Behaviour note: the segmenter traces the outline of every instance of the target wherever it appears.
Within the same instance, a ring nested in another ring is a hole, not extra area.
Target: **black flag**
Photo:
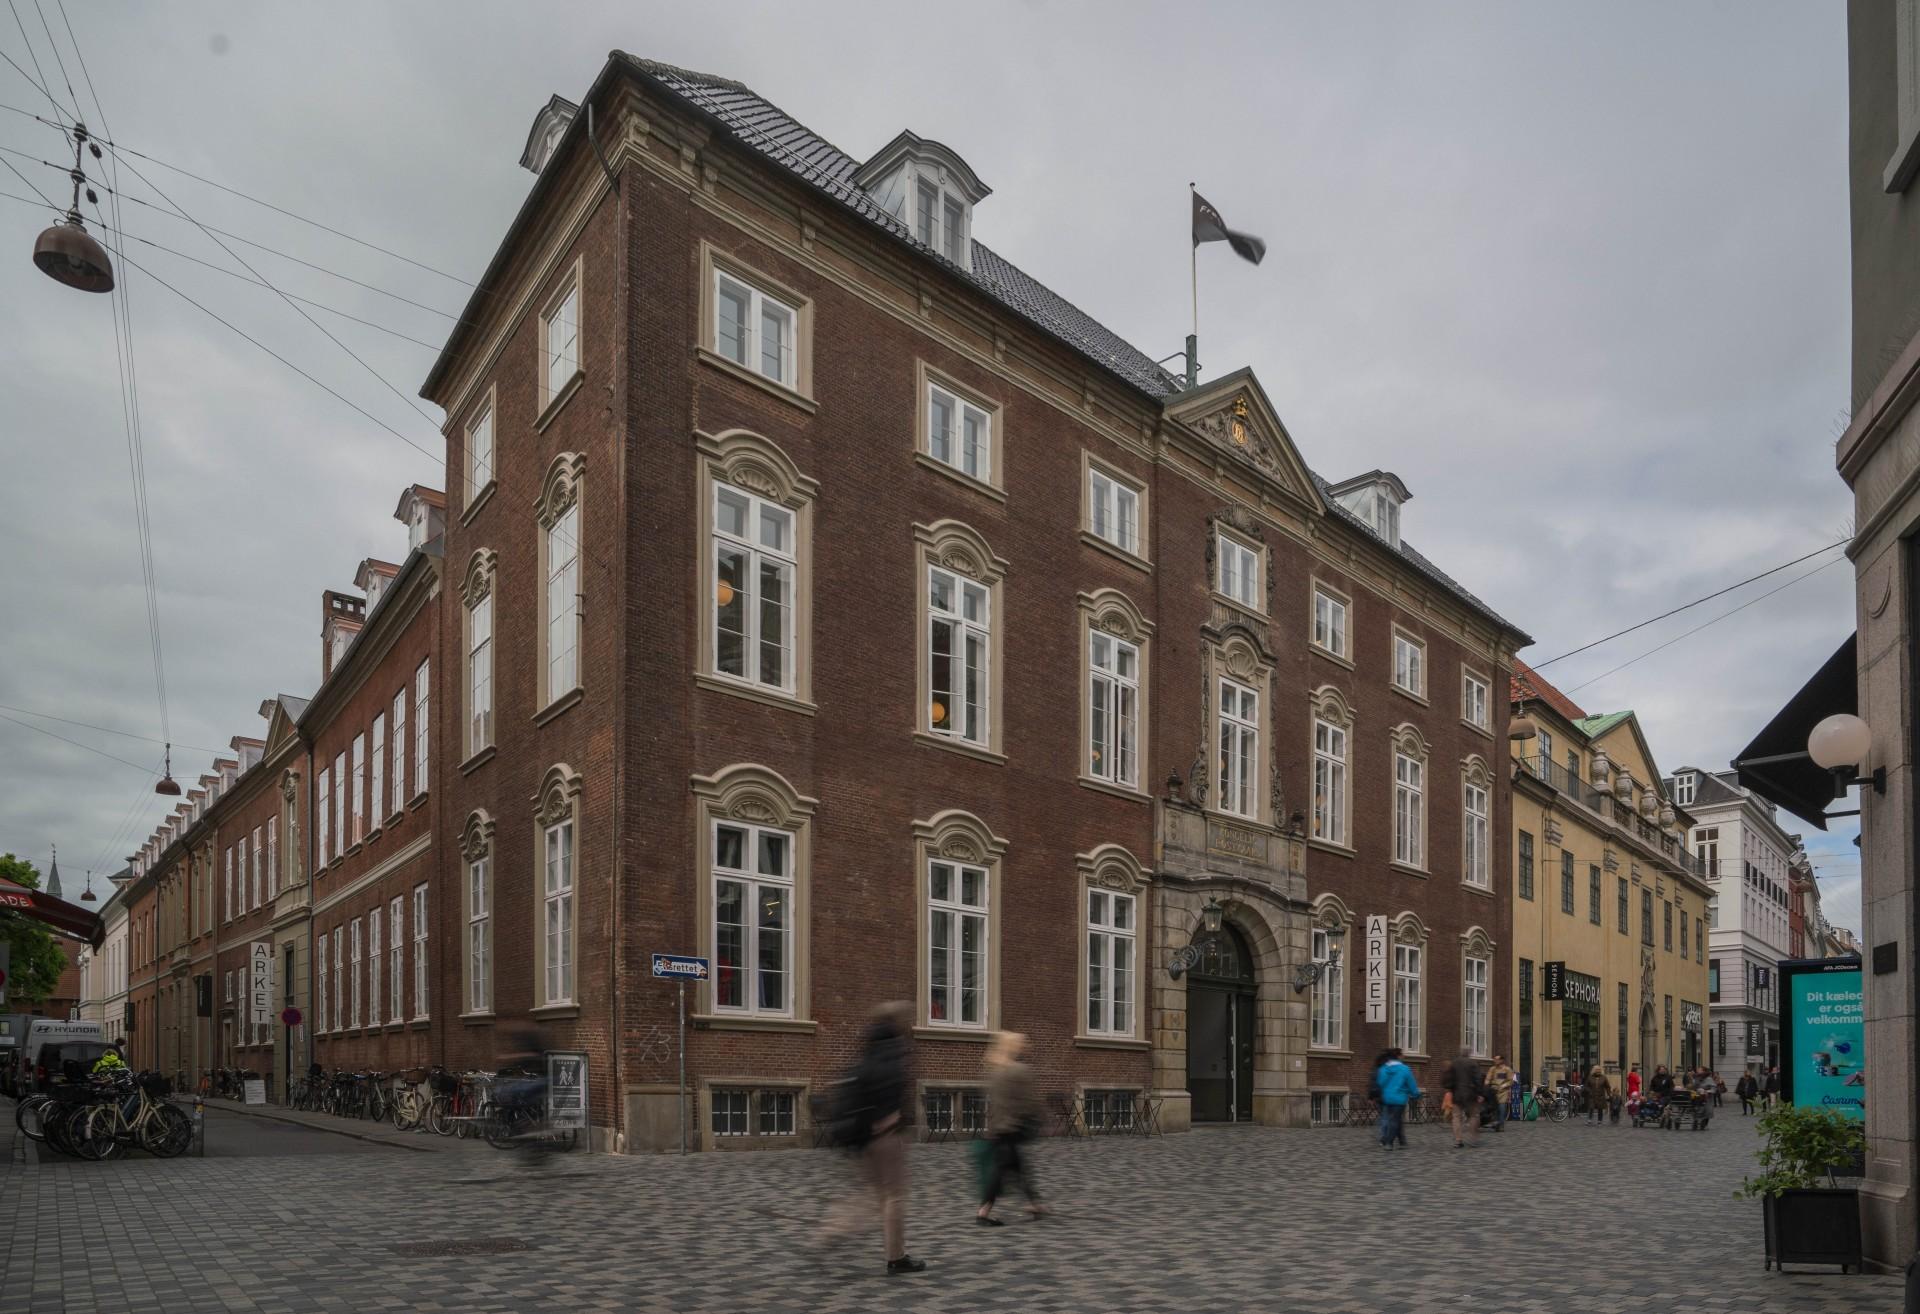
[[[1196,246],[1204,242],[1226,241],[1239,256],[1256,265],[1263,259],[1266,247],[1264,240],[1258,237],[1228,229],[1218,210],[1195,191],[1193,195],[1193,242]]]

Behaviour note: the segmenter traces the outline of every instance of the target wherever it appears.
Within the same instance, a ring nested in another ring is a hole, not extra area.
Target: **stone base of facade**
[[[681,1148],[680,1095],[677,1086],[629,1086],[625,1102],[624,1135],[624,1152],[634,1154],[676,1152]],[[687,1129],[688,1149],[697,1149],[699,1142],[698,1129],[689,1122]],[[688,1116],[692,1118],[693,1110],[689,1107]]]
[[[1920,1222],[1912,1189],[1899,1183],[1870,1177],[1860,1187],[1863,1257],[1871,1268],[1884,1272],[1900,1272],[1915,1255],[1915,1239]]]

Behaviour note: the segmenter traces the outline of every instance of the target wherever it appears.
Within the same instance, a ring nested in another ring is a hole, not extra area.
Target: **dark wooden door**
[[[1191,1119],[1196,1122],[1228,1122],[1233,1105],[1233,991],[1195,982],[1188,987],[1188,1086],[1191,1102]]]

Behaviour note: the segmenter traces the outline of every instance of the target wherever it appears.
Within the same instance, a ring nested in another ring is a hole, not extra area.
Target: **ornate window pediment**
[[[923,546],[927,559],[934,564],[987,585],[995,584],[1007,574],[1008,563],[994,553],[985,538],[969,526],[957,520],[944,519],[930,524],[915,524],[914,529],[915,540]]]
[[[1311,709],[1315,716],[1332,724],[1349,727],[1354,723],[1355,713],[1342,691],[1333,685],[1322,685],[1309,695]]]
[[[1339,896],[1331,892],[1323,892],[1312,901],[1310,924],[1314,928],[1333,931],[1343,931],[1356,922],[1355,916]]]
[[[1429,937],[1429,931],[1420,917],[1412,911],[1405,911],[1394,918],[1390,925],[1390,932],[1393,942],[1411,945],[1425,944]]]
[[[779,772],[757,764],[740,764],[725,768],[711,776],[693,778],[692,787],[696,796],[708,800],[708,811],[712,816],[795,830],[817,809],[817,800],[801,795]]]
[[[1429,754],[1429,745],[1417,726],[1410,723],[1403,723],[1392,730],[1391,739],[1393,747],[1398,751],[1412,757],[1424,760]]]
[[[1128,597],[1117,589],[1106,588],[1078,595],[1079,606],[1087,615],[1091,626],[1095,629],[1136,644],[1144,642],[1153,632],[1154,626]]]
[[[1117,844],[1108,843],[1099,846],[1090,852],[1077,855],[1076,863],[1083,880],[1090,884],[1125,893],[1134,893],[1151,878],[1131,851]]]
[[[497,566],[497,552],[488,548],[479,548],[472,553],[461,583],[461,593],[466,606],[471,607],[490,594],[494,583]]]
[[[540,788],[533,800],[537,823],[544,826],[557,824],[571,817],[574,803],[582,792],[583,778],[569,766],[562,763],[550,767],[543,777]]]
[[[1477,754],[1470,754],[1462,763],[1462,774],[1466,783],[1483,788],[1491,789],[1492,779],[1491,771],[1484,758]]]
[[[460,847],[463,858],[470,863],[484,858],[492,851],[495,822],[485,809],[476,809],[469,816],[461,832]]]
[[[762,435],[743,429],[731,429],[716,435],[696,433],[696,445],[709,462],[714,478],[788,506],[797,506],[811,500],[818,492],[818,482],[805,476],[780,447]]]
[[[1469,957],[1491,959],[1496,944],[1484,929],[1475,924],[1459,936],[1465,955]]]
[[[584,456],[579,453],[559,453],[550,463],[539,494],[535,500],[536,513],[543,528],[551,529],[562,514],[577,502],[580,484],[584,471]]]
[[[963,863],[987,865],[998,860],[1008,848],[1007,841],[994,835],[984,822],[972,814],[959,809],[948,809],[928,819],[913,822],[914,835],[930,856]]]

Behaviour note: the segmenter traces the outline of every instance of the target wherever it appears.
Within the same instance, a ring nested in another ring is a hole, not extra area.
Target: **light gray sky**
[[[1412,488],[1406,536],[1537,639],[1537,661],[1846,535],[1851,504],[1831,460],[1848,399],[1845,17],[1839,5],[977,4],[950,25],[898,5],[133,5],[68,2],[115,141],[470,280],[477,277],[532,180],[516,163],[533,113],[554,91],[577,99],[613,47],[742,80],[857,157],[908,128],[957,148],[995,190],[977,213],[976,235],[1155,356],[1177,350],[1189,328],[1186,183],[1195,180],[1231,223],[1269,240],[1258,270],[1215,245],[1201,250],[1201,355],[1211,377],[1251,363],[1311,464],[1330,477],[1386,466]],[[405,549],[391,510],[405,483],[443,479],[432,462],[133,269],[129,284],[172,731],[176,743],[214,747],[259,730],[258,701],[317,683],[320,589],[349,586],[358,560]],[[11,621],[0,661],[0,703],[159,737],[109,302],[55,286],[25,259],[41,214],[0,200],[15,258],[0,261],[0,462],[0,601]],[[1620,672],[1609,669],[1800,573],[1794,571],[1546,671],[1589,710],[1638,709],[1662,768],[1724,766],[1851,628],[1850,572],[1841,564]],[[41,861],[57,841],[69,886],[120,859],[165,810],[136,770],[0,721],[0,844]],[[126,254],[432,451],[438,431],[270,292],[135,242]],[[450,313],[465,288],[132,157],[129,162],[199,220]],[[438,345],[450,320],[248,247],[234,248],[281,288]],[[231,269],[231,259],[123,166],[126,231]],[[434,352],[315,310],[311,312],[410,399]],[[0,111],[0,147],[43,191],[58,193],[61,137],[24,116]],[[1830,916],[1858,927],[1858,862],[1849,831],[1814,845]],[[157,746],[44,721],[43,726],[138,763],[158,763]],[[0,105],[48,113],[38,91],[0,64]],[[57,98],[69,99],[30,0],[20,5]],[[53,0],[40,0],[83,101],[91,101]],[[21,32],[0,23],[0,48],[32,72]],[[191,780],[210,754],[177,746],[175,774]]]

